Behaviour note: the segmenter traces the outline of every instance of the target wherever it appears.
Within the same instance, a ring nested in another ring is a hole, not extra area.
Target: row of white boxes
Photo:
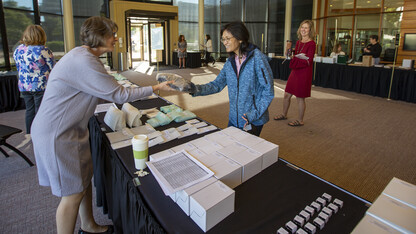
[[[273,164],[278,161],[278,145],[272,143],[243,131],[234,127],[229,127],[221,131],[218,131],[192,141],[152,155],[150,155],[150,161],[171,155],[182,150],[186,150],[191,155],[214,172],[214,177],[171,195],[170,196],[181,208],[186,214],[190,216],[201,229],[206,232],[217,224],[229,215],[234,212],[234,203],[235,195],[234,188]]]
[[[411,184],[397,178],[393,178],[389,183],[382,193],[371,206],[367,211],[365,216],[355,228],[352,233],[358,234],[363,233],[370,234],[375,233],[379,234],[388,233],[416,233],[416,185]]]

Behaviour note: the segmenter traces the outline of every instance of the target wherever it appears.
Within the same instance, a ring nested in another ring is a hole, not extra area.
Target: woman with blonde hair
[[[108,74],[99,57],[105,53],[112,52],[117,41],[116,34],[118,28],[114,21],[107,18],[95,16],[86,20],[81,26],[80,35],[82,46],[73,49],[63,56],[52,71],[42,104],[32,126],[32,138],[38,173],[39,184],[43,186],[50,186],[53,194],[61,198],[56,214],[57,233],[73,234],[78,212],[81,220],[81,228],[77,233],[113,233],[113,226],[100,226],[95,222],[92,211],[92,194],[91,181],[93,173],[93,165],[89,142],[88,121],[93,115],[99,101],[104,100],[121,104],[151,95],[155,90],[173,90],[168,86],[169,82],[164,82],[154,86],[127,88],[117,83],[113,76]]]
[[[298,119],[288,123],[289,126],[295,127],[304,125],[304,117],[306,106],[305,98],[310,97],[311,93],[313,62],[316,46],[314,41],[315,33],[314,24],[312,20],[304,20],[300,25],[297,32],[298,38],[295,49],[293,58],[291,59],[290,64],[291,72],[286,85],[283,103],[283,113],[274,117],[275,120],[283,120],[287,119],[287,115],[290,104],[291,98],[295,94],[298,105]]]
[[[22,37],[21,43],[15,50],[13,55],[19,76],[18,86],[25,103],[26,109],[25,115],[26,133],[30,135],[30,130],[32,123],[41,103],[46,86],[49,75],[55,63],[54,57],[51,50],[45,46],[47,37],[45,32],[41,26],[37,25],[29,25],[25,30]]]

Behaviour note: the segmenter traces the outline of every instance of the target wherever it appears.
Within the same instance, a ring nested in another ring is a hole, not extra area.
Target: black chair
[[[0,123],[0,146],[4,146],[3,145],[7,147],[12,150],[23,158],[30,166],[34,166],[34,165],[27,156],[26,156],[20,151],[16,148],[6,142],[7,139],[11,136],[18,133],[22,132],[22,130],[13,127],[2,125]],[[10,157],[9,156],[5,150],[4,150],[0,147],[0,152],[2,152],[6,157]]]

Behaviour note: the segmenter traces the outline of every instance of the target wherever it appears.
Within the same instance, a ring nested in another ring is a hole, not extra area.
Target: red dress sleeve
[[[303,49],[300,41],[297,41],[294,55],[295,55],[299,53],[303,53],[309,58],[308,60],[300,59],[294,56],[293,57],[290,62],[289,67],[292,69],[299,69],[304,68],[310,66],[313,62],[316,46],[315,42],[313,41],[308,42],[305,44]]]

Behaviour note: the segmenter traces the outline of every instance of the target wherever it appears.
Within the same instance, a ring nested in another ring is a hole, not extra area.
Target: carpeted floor
[[[286,124],[297,117],[296,99],[292,99],[292,105],[288,113],[289,120],[277,121],[272,120],[264,126],[261,137],[279,145],[279,156],[294,164],[370,201],[374,201],[393,176],[416,185],[416,141],[416,123],[412,120],[416,119],[416,104],[388,100],[376,97],[337,90],[312,87],[312,97],[307,99],[307,108],[305,118],[305,126],[293,128]],[[0,233],[56,233],[55,211],[60,199],[50,194],[50,189],[38,185],[36,167],[29,167],[25,161],[12,152],[9,158],[0,155],[0,223]],[[193,112],[210,123],[222,128],[226,127],[228,120],[228,94],[226,88],[220,93],[204,97],[193,98],[187,94],[175,92],[161,92],[161,96],[178,105]],[[214,80],[222,67],[223,63],[216,63],[215,66],[204,67],[195,69],[178,69],[162,71],[178,74],[199,84]],[[0,113],[0,123],[19,128],[24,130],[24,110],[20,111]],[[33,151],[31,141],[22,133],[10,137],[8,142],[21,150],[34,162]],[[285,81],[275,80],[275,97],[269,109],[271,118],[275,115],[281,113]],[[131,71],[121,73],[139,85],[148,85],[155,84],[155,71],[151,74]],[[102,213],[101,208],[94,207],[94,214],[99,224],[108,224],[112,222]],[[80,227],[78,221],[76,230]]]

